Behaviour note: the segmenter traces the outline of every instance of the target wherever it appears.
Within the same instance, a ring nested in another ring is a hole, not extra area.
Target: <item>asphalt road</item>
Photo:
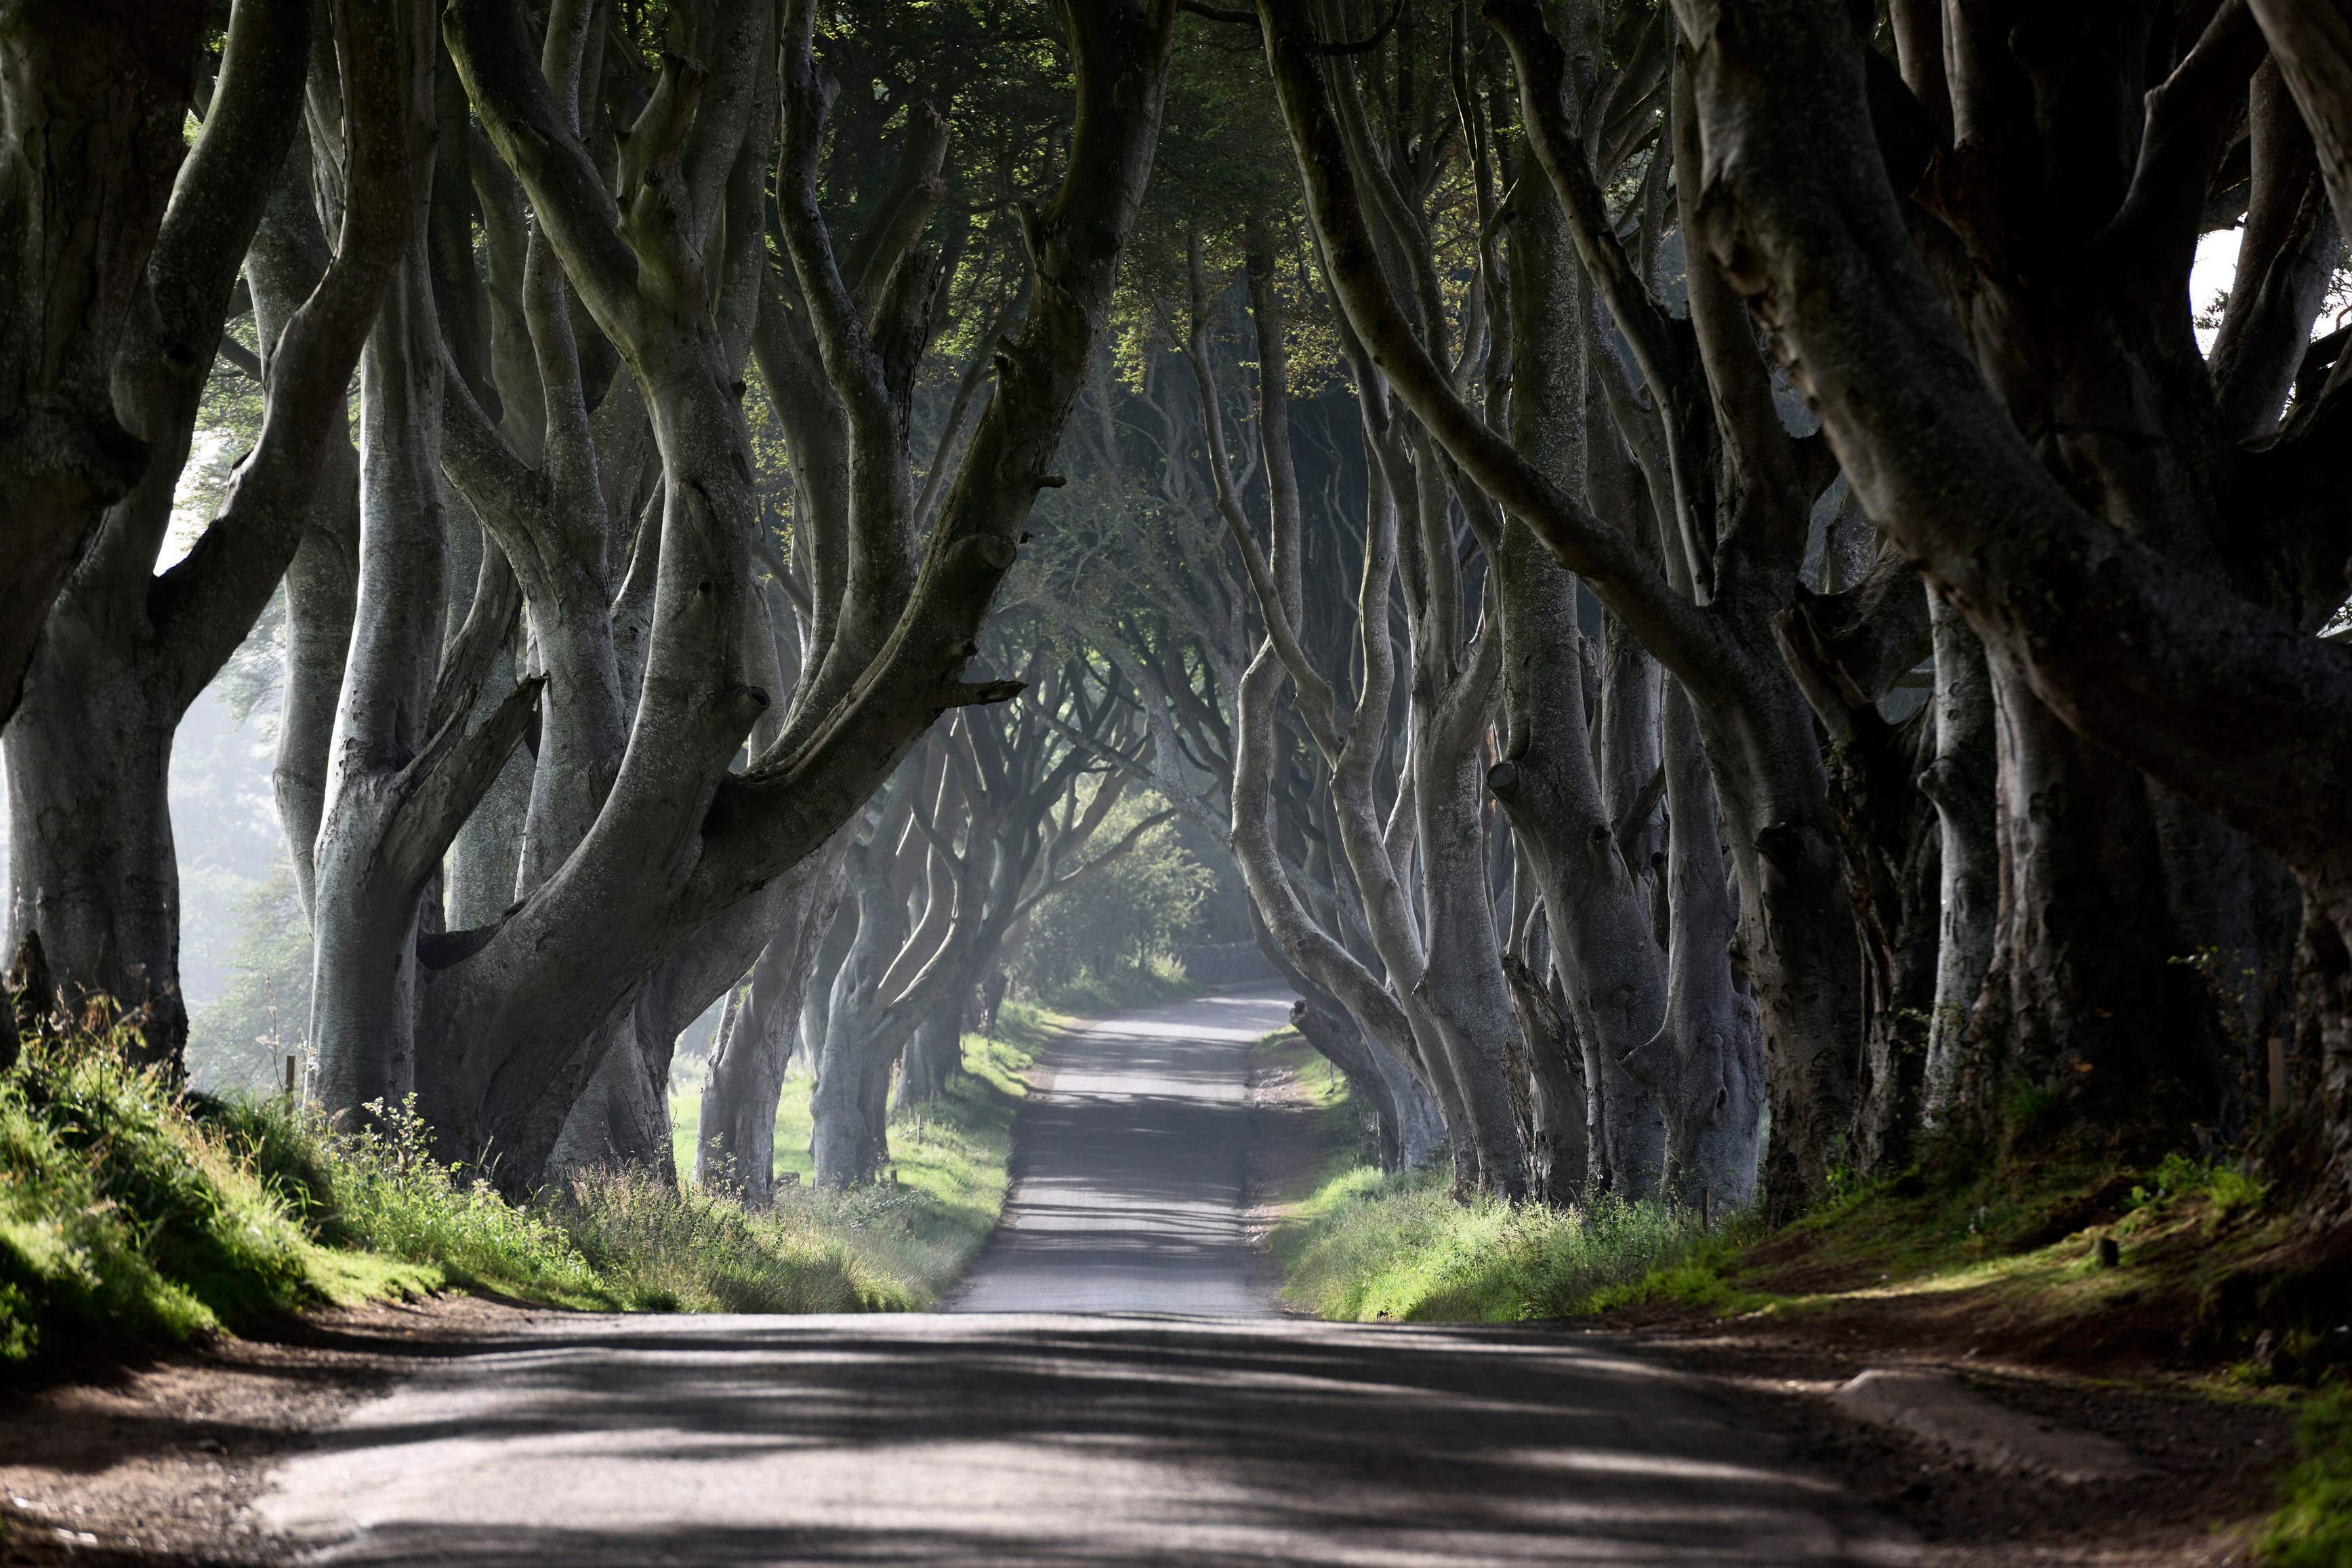
[[[1323,1324],[1276,1316],[1239,1223],[1245,1041],[1281,1015],[1276,998],[1209,998],[1139,1014],[1095,1029],[1052,1058],[1053,1086],[1023,1120],[1021,1173],[1005,1228],[946,1312],[906,1317],[551,1317],[434,1362],[281,1468],[259,1506],[266,1522],[334,1563],[572,1564],[979,1564],[1073,1568],[1136,1564],[1837,1564],[1904,1561],[1903,1548],[1832,1485],[1786,1460],[1688,1381],[1597,1337],[1539,1331]]]
[[[1266,990],[1213,995],[1139,1011],[1066,1037],[1042,1058],[1045,1084],[1023,1109],[1016,1146],[1015,1184],[998,1232],[944,1310],[961,1312],[1108,1312],[1263,1317],[1276,1312],[1271,1266],[1249,1242],[1243,1225],[1244,1163],[1253,1134],[1246,1098],[1250,1046],[1287,1021],[1290,992]]]

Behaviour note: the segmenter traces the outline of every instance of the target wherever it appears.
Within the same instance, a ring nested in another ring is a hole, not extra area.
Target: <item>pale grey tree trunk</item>
[[[184,155],[190,70],[212,8],[190,0],[96,0],[95,4],[17,6],[0,37],[0,162],[8,173],[0,195],[0,252],[11,283],[0,320],[0,723],[14,710],[20,681],[52,605],[102,511],[128,495],[146,469],[145,456],[125,427],[113,397],[118,343]],[[186,344],[199,386],[212,347],[205,342]],[[240,243],[234,240],[219,265],[233,267]]]
[[[530,800],[533,792],[534,746],[512,752],[451,846],[443,879],[444,921],[449,930],[467,930],[489,924],[515,900]],[[445,646],[458,636],[472,601],[464,590],[481,577],[487,553],[499,549],[486,535],[461,489],[444,480],[443,501],[450,521],[449,601],[446,621]],[[488,719],[503,693],[511,690],[520,678],[510,639],[491,663],[474,717],[476,722]],[[503,556],[491,563],[493,572],[503,569]]]
[[[748,1207],[763,1207],[773,1202],[774,1123],[799,1023],[808,1011],[803,997],[821,999],[830,989],[833,974],[816,973],[846,886],[841,862],[847,847],[845,833],[836,846],[811,860],[798,877],[788,910],[751,973],[747,994],[730,1028],[711,1054],[702,1093],[696,1173],[700,1184],[739,1192]]]
[[[358,463],[345,400],[332,404],[317,487],[285,577],[286,647],[272,791],[306,921],[314,906],[313,851],[323,810],[330,745],[356,600],[359,566]],[[285,327],[326,271],[330,258],[312,190],[310,151],[305,138],[292,150],[245,264],[265,366],[276,355]]]
[[[424,749],[441,642],[446,584],[447,527],[438,470],[442,368],[424,236],[414,234],[361,361],[360,577],[352,638],[330,751],[323,814],[314,850],[313,969],[310,1037],[319,1058],[317,1098],[330,1115],[353,1115],[373,1103],[394,1104],[415,1089],[416,937],[424,882],[434,866],[388,855],[414,774],[404,777]]]
[[[1496,568],[1502,606],[1507,749],[1487,781],[1510,819],[1543,893],[1549,949],[1563,978],[1584,1093],[1593,1100],[1588,1170],[1573,1179],[1633,1198],[1653,1190],[1663,1160],[1662,1131],[1653,1098],[1623,1070],[1625,1058],[1654,1037],[1667,1011],[1666,963],[1653,932],[1646,890],[1632,859],[1650,813],[1636,806],[1648,777],[1626,775],[1656,754],[1645,674],[1621,652],[1619,681],[1597,733],[1589,716],[1575,580],[1554,562],[1523,521],[1507,522]],[[1612,437],[1587,416],[1588,377],[1578,313],[1590,308],[1576,282],[1564,224],[1548,190],[1533,185],[1517,192],[1510,234],[1513,444],[1564,488],[1584,492],[1598,464],[1588,447]],[[1616,820],[1595,752],[1625,771],[1609,775],[1630,821]]]
[[[779,18],[771,5],[737,0],[712,7],[699,96],[670,72],[621,161],[618,198],[583,139],[569,91],[550,92],[549,77],[593,81],[578,47],[548,48],[540,63],[520,13],[494,0],[456,0],[447,12],[450,50],[489,139],[515,171],[570,286],[638,379],[663,474],[617,593],[616,640],[646,647],[628,738],[590,830],[496,926],[436,940],[427,1031],[446,1061],[446,1100],[467,1116],[448,1135],[458,1148],[505,1150],[501,1183],[528,1189],[548,1167],[577,1095],[602,1064],[603,1029],[687,941],[821,848],[899,763],[941,709],[1008,698],[1008,685],[961,679],[987,604],[1016,556],[1019,532],[1108,312],[1113,267],[1146,179],[1173,14],[1123,5],[1064,13],[1083,88],[1070,175],[1040,232],[1084,232],[1093,243],[1039,247],[1040,289],[933,531],[922,573],[868,581],[889,634],[839,704],[807,710],[740,776],[729,767],[770,700],[743,678],[743,583],[757,515],[736,350],[752,327],[744,288],[761,254],[760,185],[769,124],[759,110]],[[873,561],[910,558],[888,401],[890,368],[828,256],[804,294],[832,386],[852,411],[860,498],[849,519]],[[783,19],[793,109],[782,205],[797,268],[808,235],[821,118],[808,56],[811,13],[787,5]],[[524,584],[553,684],[563,679],[530,580],[551,556],[543,521],[500,539]],[[497,483],[530,490],[539,482],[501,440],[476,427],[466,436]],[[602,38],[579,8],[557,7],[567,46]],[[892,283],[895,311],[911,303],[919,268]],[[753,942],[709,994],[733,984],[759,950]],[[637,1042],[648,1066],[668,1047],[658,1028]],[[565,452],[549,441],[550,481]]]
[[[18,703],[1,737],[10,802],[9,884],[0,941],[10,956],[37,933],[53,984],[69,1004],[104,994],[126,1011],[143,1058],[179,1070],[188,1022],[179,986],[179,884],[167,794],[173,738],[184,712],[252,626],[292,547],[296,512],[263,504],[277,475],[264,471],[247,507],[231,498],[226,520],[181,566],[158,576],[156,567],[241,257],[261,221],[299,118],[311,16],[300,0],[246,0],[236,8],[204,124],[142,265],[132,262],[113,363],[111,406],[125,434],[146,446],[143,470],[126,492],[88,493],[89,515],[72,527],[88,537],[26,660],[1,670],[0,709]],[[101,66],[83,58],[40,85],[50,99],[31,121],[73,146],[72,82]],[[316,464],[316,451],[289,452],[284,402],[264,465]],[[92,155],[137,163],[139,134],[126,123],[124,141]],[[175,36],[179,22],[166,16],[137,25],[149,46]],[[16,443],[28,425],[58,418],[64,398],[9,423]],[[0,508],[13,510],[29,476],[13,470],[0,484]],[[9,47],[37,50],[40,28],[19,18]],[[82,300],[59,319],[105,316],[107,301]],[[280,383],[281,399],[305,393],[298,374]],[[38,273],[26,279],[37,297],[53,281]],[[22,585],[29,590],[42,563],[29,561]],[[30,533],[43,526],[29,514],[15,521]],[[140,204],[131,190],[115,190],[128,209]],[[35,382],[58,372],[53,363],[30,373]],[[21,454],[33,468],[56,452]],[[38,137],[17,156],[41,154]],[[0,662],[15,634],[0,635]]]
[[[1958,612],[1935,590],[1927,587],[1934,637],[1936,755],[1918,781],[1936,806],[1939,820],[1940,920],[1936,997],[1930,1021],[1922,1096],[1923,1121],[1931,1129],[1942,1124],[1952,1101],[1961,1068],[1969,1023],[1990,961],[2000,896],[1999,848],[1994,826],[1994,704],[1982,645]]]
[[[1724,956],[1736,930],[1737,913],[1722,842],[1712,778],[1687,694],[1675,682],[1664,696],[1663,749],[1669,826],[1669,891],[1672,924],[1666,1015],[1658,1034],[1625,1058],[1624,1069],[1648,1089],[1663,1119],[1665,1141],[1662,1190],[1679,1204],[1744,1205],[1753,1194],[1758,1171],[1761,1119],[1767,1098],[1761,1030],[1755,1004],[1735,984]]]

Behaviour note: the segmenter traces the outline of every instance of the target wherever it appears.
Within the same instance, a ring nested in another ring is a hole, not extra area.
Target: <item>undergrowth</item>
[[[855,1283],[874,1305],[909,1310],[929,1304],[954,1281],[996,1226],[1009,1189],[1013,1121],[1033,1053],[1057,1026],[1055,1017],[1028,1004],[1009,1002],[1000,1011],[996,1037],[967,1033],[962,1043],[966,1070],[940,1100],[891,1114],[890,1160],[877,1184],[843,1193],[813,1186],[811,1081],[804,1074],[786,1078],[774,1133],[776,1188],[774,1207],[760,1219],[782,1233],[835,1248]],[[700,1111],[698,1092],[673,1093],[671,1103],[676,1154],[681,1173],[691,1173]]]
[[[1608,1198],[1580,1207],[1551,1209],[1483,1197],[1458,1203],[1450,1193],[1450,1173],[1433,1169],[1386,1177],[1360,1165],[1328,1180],[1276,1228],[1271,1246],[1286,1275],[1285,1297],[1325,1318],[1356,1321],[1506,1321],[1572,1316],[1594,1310],[1597,1300],[1657,1270],[1678,1265],[1709,1242],[1696,1217],[1652,1203],[1629,1204]]]
[[[901,1309],[913,1304],[900,1282],[875,1270],[855,1247],[793,1204],[756,1214],[727,1197],[689,1186],[681,1189],[642,1171],[597,1173],[576,1180],[551,1212],[605,1286],[635,1310],[672,1311],[771,1313],[839,1312]]]
[[[1201,994],[1204,988],[1188,978],[1180,961],[1156,955],[1142,964],[1123,965],[1103,975],[1088,970],[1046,990],[1027,1003],[1009,1003],[1005,1012],[1024,1005],[1039,1014],[1051,1013],[1085,1017],[1099,1016],[1132,1007]]]
[[[321,1245],[407,1262],[430,1270],[435,1284],[576,1308],[612,1309],[633,1305],[598,1275],[562,1226],[546,1213],[509,1204],[485,1179],[437,1160],[413,1103],[376,1107],[373,1121],[354,1134],[337,1134],[317,1115],[274,1100],[198,1102],[195,1108],[215,1136],[230,1147]]]
[[[1013,1012],[1003,1040],[974,1042],[971,1072],[947,1098],[896,1121],[893,1167],[881,1185],[845,1194],[789,1188],[772,1211],[751,1213],[721,1194],[677,1189],[647,1173],[593,1173],[524,1206],[507,1202],[478,1173],[438,1161],[414,1105],[374,1106],[364,1128],[346,1134],[278,1100],[217,1100],[180,1090],[158,1070],[131,1065],[128,1033],[96,1016],[28,1044],[0,1077],[0,1372],[21,1375],[164,1347],[219,1330],[247,1331],[302,1309],[459,1289],[571,1309],[770,1312],[905,1310],[933,1299],[992,1228],[1008,1184],[1012,1117],[1028,1057],[1019,1041],[1043,1037],[1043,1017]]]
[[[2299,1424],[2300,1458],[2282,1481],[2283,1505],[2266,1524],[2258,1547],[2261,1561],[2276,1568],[2352,1568],[2352,1389],[2337,1387],[2312,1400]]]
[[[198,1333],[248,1325],[299,1307],[429,1287],[438,1280],[387,1259],[345,1254],[322,1245],[231,1142],[196,1121],[153,1071],[131,1066],[118,1028],[95,1023],[89,1029],[30,1041],[0,1079],[0,1363],[17,1367],[183,1341]]]

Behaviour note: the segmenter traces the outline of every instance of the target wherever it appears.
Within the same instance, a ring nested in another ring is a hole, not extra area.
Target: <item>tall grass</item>
[[[373,1121],[354,1134],[335,1134],[316,1113],[288,1108],[281,1100],[236,1100],[208,1104],[205,1117],[320,1242],[429,1267],[438,1283],[583,1309],[628,1305],[588,1262],[563,1226],[545,1213],[508,1204],[480,1175],[438,1161],[413,1102],[376,1107]]]
[[[1653,1203],[1627,1204],[1610,1198],[1562,1211],[1486,1199],[1455,1202],[1445,1173],[1433,1169],[1388,1178],[1358,1165],[1332,1176],[1276,1228],[1271,1246],[1286,1274],[1285,1298],[1328,1319],[1505,1321],[1570,1316],[1593,1310],[1606,1294],[1678,1265],[1714,1243],[1695,1215]]]
[[[809,1079],[787,1079],[775,1126],[776,1204],[758,1219],[778,1232],[836,1248],[856,1289],[878,1308],[898,1309],[925,1306],[953,1283],[995,1226],[1009,1189],[1013,1120],[1025,1089],[1022,1076],[1055,1025],[1051,1017],[1024,1004],[1007,1004],[995,1038],[968,1033],[962,1044],[966,1070],[940,1100],[891,1115],[890,1159],[878,1184],[849,1192],[830,1192],[813,1186]],[[671,1107],[679,1169],[691,1172],[699,1110],[698,1096],[688,1090],[672,1095]]]
[[[438,1161],[414,1105],[376,1106],[366,1127],[346,1134],[278,1100],[216,1100],[179,1090],[156,1070],[131,1066],[121,1030],[95,1017],[30,1045],[0,1077],[0,1370],[118,1356],[317,1306],[455,1287],[575,1309],[793,1312],[908,1309],[935,1297],[984,1238],[1004,1200],[1012,1115],[1027,1055],[1005,1042],[976,1053],[977,1072],[895,1131],[898,1162],[885,1185],[848,1194],[791,1191],[773,1211],[751,1215],[725,1194],[677,1190],[651,1173],[594,1173],[530,1205],[510,1205],[477,1173]]]
[[[223,1138],[198,1123],[154,1070],[131,1066],[116,1026],[93,1023],[90,1028],[30,1042],[0,1080],[0,1363],[22,1364],[121,1346],[166,1343],[315,1303],[422,1283],[394,1269],[330,1257],[261,1176]]]
[[[683,1190],[643,1170],[594,1173],[576,1178],[551,1211],[607,1287],[635,1310],[677,1311],[793,1313],[900,1310],[911,1304],[898,1282],[878,1275],[835,1236],[791,1205],[755,1215],[730,1197],[688,1186]]]
[[[1710,1235],[1696,1215],[1656,1203],[1628,1204],[1612,1197],[1560,1211],[1480,1197],[1458,1203],[1451,1194],[1450,1172],[1439,1166],[1386,1176],[1370,1163],[1370,1132],[1350,1087],[1294,1030],[1283,1029],[1265,1037],[1252,1053],[1258,1070],[1292,1079],[1296,1092],[1314,1112],[1313,1135],[1328,1152],[1320,1170],[1277,1194],[1285,1206],[1268,1245],[1285,1277],[1284,1298],[1324,1318],[1346,1321],[1510,1321],[1580,1315],[1601,1310],[1661,1272],[1684,1269],[1725,1249],[1744,1219]]]
[[[478,1175],[435,1159],[426,1128],[411,1105],[380,1108],[367,1130],[343,1138],[328,1134],[316,1118],[268,1102],[240,1102],[220,1112],[254,1163],[323,1238],[433,1267],[448,1283],[467,1289],[586,1310],[798,1313],[902,1309],[913,1300],[901,1282],[871,1267],[823,1225],[793,1205],[754,1215],[726,1194],[676,1187],[647,1171],[584,1173],[529,1207],[510,1205]]]

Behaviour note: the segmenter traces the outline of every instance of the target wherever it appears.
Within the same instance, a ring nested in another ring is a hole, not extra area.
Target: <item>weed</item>
[[[843,1312],[907,1306],[896,1284],[871,1279],[851,1249],[789,1205],[757,1215],[725,1194],[691,1188],[683,1190],[644,1171],[612,1171],[578,1176],[550,1212],[622,1304],[637,1310],[735,1312]]]
[[[550,1201],[521,1207],[506,1202],[476,1171],[437,1161],[414,1102],[371,1105],[368,1124],[349,1134],[279,1100],[218,1100],[177,1091],[158,1070],[133,1066],[121,1028],[95,1014],[80,1026],[33,1042],[0,1079],[0,1367],[52,1363],[65,1352],[110,1357],[317,1305],[461,1287],[573,1308],[761,1311],[851,1310],[906,1307],[928,1297],[974,1247],[1002,1204],[1012,1096],[1004,1082],[1026,1060],[1007,1046],[983,1055],[988,1069],[912,1142],[932,1152],[940,1125],[974,1117],[941,1183],[980,1191],[944,1243],[909,1217],[928,1200],[904,1188],[856,1195],[799,1194],[772,1215],[750,1215],[724,1196],[677,1190],[650,1174],[593,1174]]]
[[[2014,1142],[2030,1143],[2051,1132],[2065,1120],[2066,1096],[2060,1088],[2020,1079],[2011,1082],[2003,1100],[2003,1117]]]
[[[66,1352],[160,1345],[395,1282],[396,1271],[349,1267],[327,1254],[232,1146],[200,1124],[156,1069],[132,1065],[121,1027],[94,1013],[85,1026],[34,1040],[0,1080],[0,1361],[19,1365]]]

